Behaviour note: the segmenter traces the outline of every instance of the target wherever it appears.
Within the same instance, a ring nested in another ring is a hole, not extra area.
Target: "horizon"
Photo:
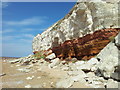
[[[0,32],[2,35],[2,44],[1,42],[2,50],[2,56],[0,57],[22,57],[26,56],[30,54],[32,54],[32,41],[34,37],[38,34],[42,33],[43,32],[48,28],[61,19],[67,14],[68,14],[71,9],[75,4],[77,2],[10,2],[12,3],[8,3],[2,4],[5,6],[2,6],[2,15],[3,27],[1,32]]]

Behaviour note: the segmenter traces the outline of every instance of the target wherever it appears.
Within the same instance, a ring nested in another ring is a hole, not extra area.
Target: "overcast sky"
[[[41,33],[57,21],[63,18],[70,10],[75,4],[75,2],[60,2],[62,3],[56,2],[44,2],[46,3],[40,2],[15,2],[11,3],[3,3],[2,8],[3,29],[0,32],[2,35],[2,47],[3,51],[2,52],[2,56],[19,57],[27,56],[28,55],[32,53],[32,43],[33,37],[37,35],[39,33]],[[0,44],[1,46],[1,42]]]

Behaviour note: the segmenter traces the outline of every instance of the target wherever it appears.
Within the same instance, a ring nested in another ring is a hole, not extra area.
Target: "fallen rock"
[[[31,85],[26,85],[25,88],[31,88]]]
[[[20,68],[16,70],[27,73],[30,72],[30,69],[24,68]]]
[[[71,77],[71,81],[72,79],[75,83],[76,82],[86,83],[86,80],[83,78],[86,76],[83,76],[79,74],[79,75]]]
[[[75,65],[79,66],[85,64],[85,61],[79,61],[75,62]]]
[[[22,57],[18,59],[9,61],[11,64],[18,63],[22,63],[22,65],[28,65],[31,61],[35,59],[36,58],[32,55],[30,55],[26,57]]]
[[[85,74],[87,75],[87,77],[91,78],[95,77],[95,73],[93,72],[89,72]]]
[[[115,79],[120,79],[116,76],[115,78],[113,75],[113,74],[116,75],[120,73],[120,70],[117,68],[120,66],[118,62],[119,62],[119,56],[118,58],[120,50],[119,50],[116,45],[117,41],[116,43],[118,37],[119,37],[120,34],[118,34],[115,38],[115,40],[111,41],[97,56],[98,59],[99,57],[100,61],[100,62],[97,66],[98,70],[97,68],[96,74],[100,75],[106,78],[111,78],[111,77]]]
[[[42,77],[37,77],[39,79]]]
[[[67,78],[69,79],[65,79],[60,81],[56,83],[56,88],[68,88],[73,85],[74,81],[75,80],[71,80],[71,78]]]
[[[68,67],[62,67],[62,70],[65,71],[69,71],[71,69]]]
[[[116,80],[120,80],[119,73],[118,72],[114,72],[113,74],[112,72],[111,78]]]
[[[99,63],[99,62],[96,58],[92,58],[86,63],[92,64],[90,65],[95,65]]]
[[[49,68],[53,68],[55,66],[60,64],[60,62],[59,58],[54,58],[56,59],[51,60],[51,64],[48,65]]]
[[[85,73],[81,70],[77,71],[70,71],[66,73],[70,76],[75,76],[80,75],[81,78],[83,78],[87,77]]]
[[[2,73],[1,75],[0,73],[0,77],[3,76],[7,75],[5,74],[7,73]]]
[[[15,60],[8,61],[12,64],[17,63],[17,62],[21,62],[21,59],[17,59]]]
[[[83,71],[87,72],[91,71],[92,65],[90,64],[84,64],[82,65],[77,67],[78,70],[83,70]]]
[[[107,88],[118,88],[118,82],[113,80],[114,79],[109,79],[107,83]]]
[[[35,77],[33,76],[25,78],[28,80],[31,80]]]
[[[49,55],[45,58],[49,59],[53,59],[56,58],[56,55],[53,53]]]

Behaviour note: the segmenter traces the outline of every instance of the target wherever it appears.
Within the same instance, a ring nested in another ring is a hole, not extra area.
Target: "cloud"
[[[29,38],[33,38],[35,36],[31,34],[25,34],[22,36]]]
[[[25,38],[27,40],[31,40],[31,42],[34,37],[34,35],[30,34],[22,34],[20,35],[5,35],[1,37],[3,38],[0,38],[0,40],[7,41],[12,41],[13,39],[13,41],[17,39],[17,41],[24,39],[25,42]]]
[[[7,2],[0,2],[0,8],[3,8],[8,7],[9,3]]]
[[[14,32],[14,30],[12,29],[8,29],[10,30],[2,30],[1,29],[0,34],[3,33],[3,34],[6,33]]]
[[[12,36],[12,35],[7,36],[3,36],[2,40],[3,38],[3,42],[1,43],[0,44],[1,46],[2,44],[2,55],[1,54],[0,52],[1,57],[2,56],[8,56],[15,57],[21,57],[26,56],[32,53],[32,41],[34,36],[31,34],[24,34],[20,35],[16,35]]]
[[[2,40],[3,38],[2,47],[2,56],[6,56],[17,57],[21,57],[26,56],[32,53],[32,41],[34,36],[31,34],[23,34],[21,35],[16,35],[12,36],[12,35],[7,36],[3,36]]]
[[[21,30],[21,32],[25,32],[38,31],[44,31],[48,28],[25,28]]]
[[[34,17],[30,18],[18,21],[4,21],[4,24],[14,26],[20,26],[33,25],[38,25],[44,23],[46,21],[47,17]]]
[[[1,39],[4,41],[8,41],[16,38],[18,36],[2,36],[2,38],[0,38]]]

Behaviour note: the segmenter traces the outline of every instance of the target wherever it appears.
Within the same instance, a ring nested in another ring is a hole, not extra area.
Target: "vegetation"
[[[45,55],[40,52],[38,52],[34,54],[34,57],[36,57],[36,59],[42,59],[43,58],[44,60],[45,56]]]
[[[111,41],[114,41],[115,37],[113,36],[109,37],[110,42]]]
[[[71,62],[73,63],[78,62],[76,61],[78,60],[74,60],[74,61]]]

